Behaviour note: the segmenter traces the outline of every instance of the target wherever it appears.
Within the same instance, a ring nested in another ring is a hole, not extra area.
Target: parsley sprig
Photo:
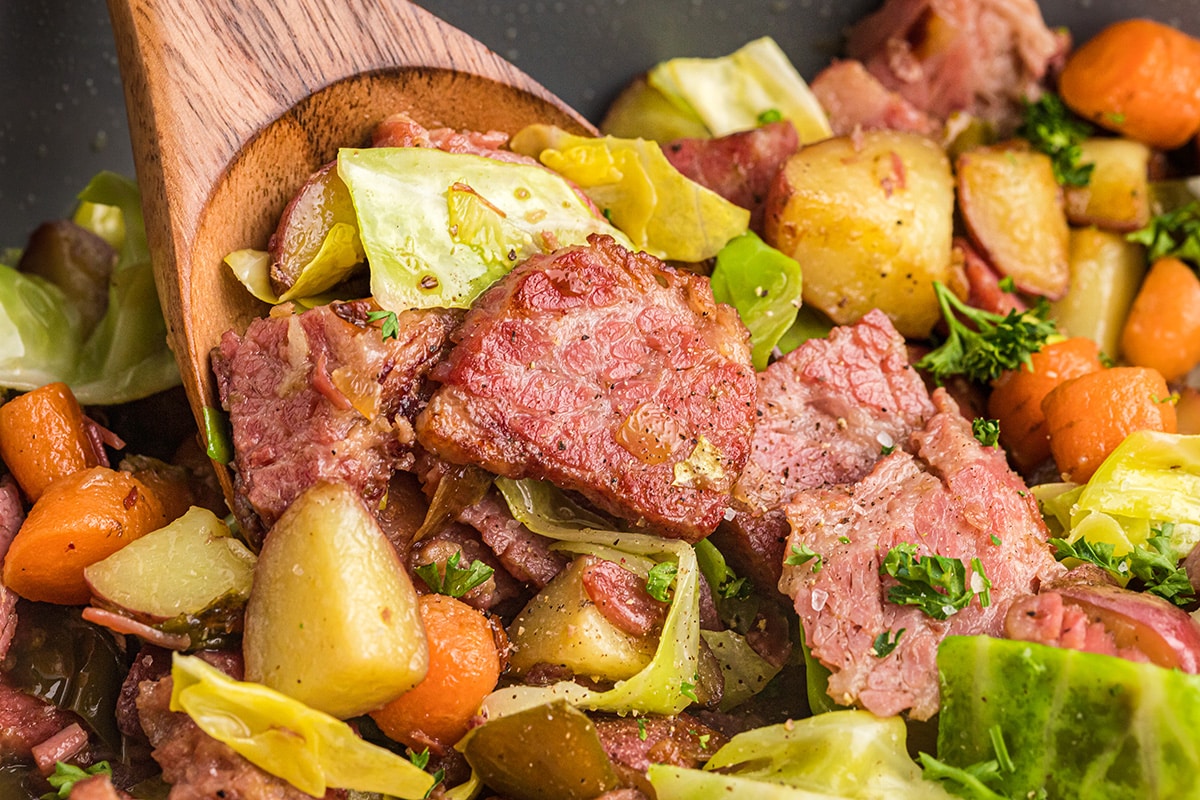
[[[399,333],[398,315],[393,311],[381,310],[369,312],[367,316],[368,322],[374,322],[381,321],[381,337],[383,340],[392,339],[398,339]]]
[[[1029,141],[1034,148],[1050,157],[1055,178],[1060,185],[1078,187],[1086,186],[1089,182],[1095,165],[1091,163],[1080,163],[1082,156],[1081,144],[1092,132],[1091,126],[1073,115],[1057,95],[1047,91],[1035,102],[1024,101],[1023,106],[1023,120],[1017,131],[1017,135]]]
[[[985,447],[995,447],[998,442],[1000,430],[999,421],[994,419],[976,418],[972,422],[972,431],[975,438]]]
[[[425,770],[429,763],[430,757],[430,752],[427,746],[423,751],[417,752],[413,750],[409,750],[409,759],[411,763],[419,769]],[[445,770],[439,767],[432,775],[434,783],[427,792],[425,796],[427,798],[431,796],[433,791],[445,778]]]
[[[56,790],[42,795],[40,800],[52,800],[68,798],[76,783],[100,774],[111,776],[113,772],[108,761],[101,761],[85,768],[59,761],[55,765],[55,772],[47,777],[47,782]]]
[[[649,570],[646,582],[646,591],[652,598],[661,602],[669,602],[671,598],[670,588],[674,581],[678,572],[678,567],[675,561],[665,561],[657,564]]]
[[[871,653],[877,658],[881,659],[885,658],[893,652],[898,645],[902,635],[906,632],[906,628],[901,628],[897,631],[884,631],[877,636],[874,641],[872,646]]]
[[[459,599],[471,590],[487,581],[493,575],[494,569],[481,561],[473,561],[466,565],[460,566],[460,552],[454,552],[439,569],[439,563],[429,563],[418,566],[414,570],[423,580],[433,592]]]
[[[942,283],[933,282],[934,289],[951,334],[944,343],[917,362],[916,368],[929,371],[939,384],[952,375],[961,374],[972,380],[986,383],[994,380],[1006,371],[1029,365],[1032,353],[1037,352],[1057,330],[1053,322],[1045,319],[1049,307],[1042,298],[1034,309],[1021,312],[1013,310],[1003,315],[968,306]],[[961,321],[956,314],[961,314],[976,326],[974,331]]]
[[[1148,259],[1152,262],[1160,258],[1170,256],[1189,262],[1194,265],[1200,265],[1200,202],[1193,201],[1177,209],[1153,217],[1145,228],[1128,234],[1126,238],[1132,242],[1143,244],[1148,248]]]
[[[801,543],[797,545],[793,545],[789,555],[785,558],[784,565],[798,566],[802,565],[812,560],[813,564],[811,568],[812,573],[816,573],[820,571],[823,565],[823,559],[821,555],[812,549],[806,544]]]
[[[887,601],[900,605],[915,605],[932,618],[943,620],[963,609],[977,594],[983,607],[990,605],[990,582],[984,573],[982,565],[978,558],[972,559],[971,564],[974,573],[970,586],[967,581],[966,568],[962,560],[933,554],[918,557],[916,544],[900,543],[888,552],[879,569],[881,575],[887,574],[897,580],[899,585],[889,588]]]
[[[1190,604],[1195,598],[1195,593],[1185,570],[1180,569],[1170,545],[1171,524],[1154,530],[1154,534],[1146,540],[1146,546],[1137,546],[1122,556],[1114,556],[1114,545],[1102,542],[1091,542],[1083,537],[1073,542],[1057,538],[1048,540],[1055,547],[1057,560],[1073,558],[1099,566],[1121,581],[1135,578],[1143,583],[1146,592],[1159,596],[1181,606]]]

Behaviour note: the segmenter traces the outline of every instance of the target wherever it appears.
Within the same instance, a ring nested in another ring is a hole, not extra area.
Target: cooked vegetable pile
[[[385,108],[369,143],[349,142],[298,189],[271,238],[228,255],[226,266],[263,305],[262,317],[224,335],[211,360],[220,396],[190,416],[164,338],[135,186],[108,174],[86,187],[74,220],[48,223],[0,264],[0,460],[0,795],[18,797],[457,798],[659,800],[736,796],[782,798],[1200,798],[1200,622],[1200,201],[1190,177],[1200,116],[1200,41],[1147,19],[1119,22],[1078,47],[1045,24],[1033,0],[966,4],[889,2],[849,32],[844,57],[806,83],[768,37],[719,59],[671,59],[632,81],[592,138],[542,124],[511,132],[456,130]]]

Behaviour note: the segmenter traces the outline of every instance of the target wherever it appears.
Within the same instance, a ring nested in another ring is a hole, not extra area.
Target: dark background
[[[879,0],[420,0],[421,5],[470,33],[526,71],[594,121],[629,77],[668,57],[725,55],[754,37],[771,34],[790,55],[800,72],[810,79],[838,50],[845,25],[877,6]],[[107,169],[134,174],[115,53],[104,0],[0,0],[0,247],[20,245],[37,222],[68,214],[78,192],[96,170]],[[1042,0],[1043,12],[1051,25],[1067,25],[1082,40],[1111,20],[1133,15],[1153,17],[1200,34],[1200,0]]]

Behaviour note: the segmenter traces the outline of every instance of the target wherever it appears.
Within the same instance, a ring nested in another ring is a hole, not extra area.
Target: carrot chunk
[[[1156,370],[1140,367],[1118,367],[1089,373],[1062,383],[1047,394],[1042,403],[1050,437],[1050,447],[1058,467],[1068,480],[1082,483],[1089,479],[1105,458],[1129,434],[1139,430],[1153,430],[1174,433],[1177,426],[1175,406],[1164,378]]]
[[[492,626],[483,614],[459,600],[440,594],[430,594],[419,597],[419,605],[429,647],[429,666],[425,678],[415,687],[370,715],[388,737],[419,750],[433,744],[447,748],[456,742],[467,732],[471,718],[477,713],[484,697],[495,688],[501,669],[501,660]]]
[[[115,552],[126,544],[166,524],[162,504],[151,489],[130,474],[103,467],[92,467],[56,480],[42,493],[14,538],[3,564],[3,583],[25,599],[71,605],[87,604],[91,596],[83,574],[85,568]]]
[[[1059,90],[1064,102],[1076,112],[1099,125],[1155,147],[1173,149],[1186,143],[1200,128],[1200,42],[1173,28],[1147,19],[1129,19],[1111,25],[1076,50],[1068,60],[1060,77]]]
[[[1155,368],[1169,381],[1179,380],[1200,362],[1200,277],[1185,263],[1175,258],[1161,258],[1154,263],[1137,294],[1122,330],[1121,345],[1123,355],[1132,365]]]
[[[48,485],[58,478],[98,465],[99,461],[86,429],[82,409],[68,386],[60,382],[49,384],[14,398],[0,407],[0,455],[27,497],[35,503]]]
[[[1051,457],[1050,440],[1045,417],[1042,411],[1042,401],[1049,392],[1064,381],[1102,369],[1098,346],[1088,337],[1072,337],[1047,345],[1030,357],[1030,368],[1020,368],[1003,373],[995,382],[987,406],[988,416],[998,420],[1000,427],[1000,441],[1019,470],[1029,471]]]

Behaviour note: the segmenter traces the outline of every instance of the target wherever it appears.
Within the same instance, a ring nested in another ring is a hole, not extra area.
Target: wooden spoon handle
[[[240,286],[221,262],[230,251],[248,247],[264,248],[286,202],[314,169],[333,158],[339,146],[361,145],[374,124],[392,112],[405,111],[424,124],[513,133],[532,122],[554,123],[578,132],[595,132],[586,121],[533,80],[469,36],[404,0],[109,0],[149,241],[168,333],[196,419],[201,422],[205,406],[217,406],[209,355],[227,329],[241,330],[266,309]],[[229,474],[218,470],[230,498]]]

